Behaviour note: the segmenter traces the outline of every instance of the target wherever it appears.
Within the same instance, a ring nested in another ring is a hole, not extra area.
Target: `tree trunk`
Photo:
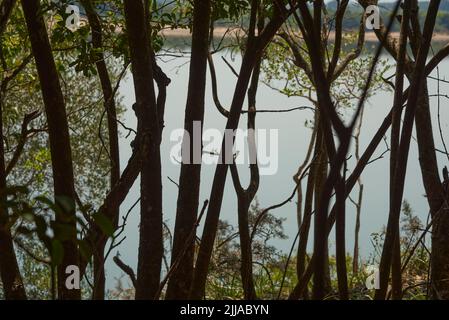
[[[391,142],[390,171],[390,199],[393,199],[394,193],[393,193],[395,182],[395,170],[397,165],[398,153],[400,141],[402,106],[402,95],[404,84],[404,76],[406,68],[407,44],[410,14],[411,2],[410,0],[406,0],[403,9],[403,14],[401,24],[399,43],[399,49],[396,58],[397,62],[394,97],[394,103],[392,117]],[[400,223],[398,222],[395,229],[396,237],[392,254],[392,295],[394,300],[398,300],[401,299],[402,293],[402,281],[401,258],[401,250]],[[393,203],[390,200],[390,205]]]
[[[74,180],[70,139],[64,99],[60,86],[59,79],[47,33],[45,22],[42,15],[42,9],[39,1],[31,0],[21,0],[22,4],[38,73],[40,81],[47,119],[53,174],[55,201],[63,208],[64,212],[56,217],[56,221],[67,228],[74,237],[69,240],[62,242],[64,253],[62,264],[58,266],[58,298],[64,300],[81,299],[80,290],[71,290],[66,287],[66,268],[71,265],[79,266],[79,258],[76,240],[76,221]]]
[[[395,171],[394,186],[390,207],[390,211],[385,239],[382,254],[380,266],[380,289],[376,290],[375,299],[385,299],[387,290],[392,258],[392,253],[396,239],[400,213],[402,203],[410,144],[415,116],[418,104],[419,97],[426,93],[422,91],[426,80],[425,67],[435,23],[435,21],[438,11],[440,0],[431,0],[428,11],[424,28],[424,35],[416,61],[415,69],[413,74],[407,108],[405,113],[402,133],[398,153],[397,163]]]
[[[308,241],[309,237],[312,214],[313,204],[314,191],[315,179],[317,172],[317,164],[318,160],[317,153],[318,145],[316,144],[314,153],[315,155],[312,164],[310,168],[310,173],[308,177],[306,190],[306,194],[304,204],[304,214],[303,221],[301,225],[299,237],[299,241],[297,253],[297,266],[296,270],[298,279],[301,279],[303,276],[306,268],[307,250]],[[308,295],[307,289],[306,292],[300,294],[305,299]]]
[[[433,135],[427,84],[425,84],[421,95],[418,100],[418,104],[415,117],[419,156],[419,159],[423,182],[433,221],[432,239],[431,270],[431,282],[432,286],[431,291],[434,299],[449,299],[449,252],[448,248],[449,230],[448,207],[447,208],[448,195],[445,191],[441,182],[435,150],[435,145]]]
[[[241,263],[240,270],[245,300],[256,300],[257,298],[253,276],[253,259],[252,240],[250,232],[249,219],[249,209],[251,204],[255,197],[259,187],[260,181],[259,167],[257,161],[257,148],[255,144],[256,100],[260,74],[261,62],[259,58],[254,69],[251,80],[251,84],[248,91],[248,122],[247,120],[248,135],[247,142],[248,142],[250,165],[250,180],[248,188],[243,188],[240,181],[237,167],[235,163],[231,165],[231,174],[238,201],[238,222],[241,252]],[[259,33],[263,31],[263,20],[259,19],[259,25],[258,29]]]
[[[432,234],[432,244],[431,267],[431,282],[432,286],[431,290],[433,299],[445,300],[449,300],[449,245],[448,247],[449,239],[449,208],[447,204],[449,197],[449,193],[447,193],[447,198],[441,209],[434,215]]]
[[[158,291],[160,284],[160,277],[163,255],[163,236],[161,160],[160,153],[161,131],[153,80],[153,53],[150,38],[151,30],[145,19],[145,9],[142,1],[124,0],[124,7],[132,65],[136,101],[135,110],[140,120],[142,135],[137,142],[141,148],[143,163],[141,174],[141,217],[137,275],[136,300],[149,300],[154,298]]]
[[[304,211],[304,216],[300,231],[297,258],[297,275],[298,279],[302,278],[304,274],[306,266],[307,250],[312,215],[314,204],[313,204],[316,180],[319,172],[320,155],[321,153],[323,143],[323,134],[321,128],[321,123],[318,116],[315,116],[316,136],[315,141],[314,154],[307,183]],[[301,297],[306,298],[308,294],[306,289],[305,292],[301,292]]]
[[[200,188],[201,163],[195,163],[195,159],[202,161],[202,154],[193,154],[197,152],[202,152],[202,132],[204,117],[204,102],[206,83],[207,60],[209,49],[209,28],[211,9],[211,0],[194,0],[194,7],[192,45],[192,51],[187,102],[185,114],[185,131],[189,134],[184,137],[183,145],[187,146],[190,151],[189,155],[182,154],[183,160],[180,176],[176,220],[172,257],[172,264],[178,259],[179,255],[183,255],[178,267],[169,280],[166,299],[187,299],[193,277],[194,249],[194,241],[190,245],[184,254],[185,244],[197,220]],[[201,126],[199,133],[194,133],[194,122],[199,122]],[[192,146],[200,145],[201,149],[197,150]],[[193,140],[198,135],[201,140],[197,141]]]
[[[217,229],[227,174],[228,166],[223,160],[217,167],[214,177],[206,219],[200,246],[190,293],[190,298],[198,300],[204,296],[207,274],[212,251]],[[235,130],[237,126],[244,100],[247,87],[250,79],[253,66],[252,61],[256,60],[253,52],[251,55],[247,54],[242,63],[242,67],[234,98],[234,108],[231,107],[231,111],[226,128]],[[220,157],[224,158],[226,148],[224,140]],[[229,149],[227,152],[231,152]]]
[[[325,238],[317,237],[317,229],[320,228],[321,219],[316,214],[317,208],[319,207],[321,198],[328,173],[328,158],[325,146],[324,132],[319,139],[322,143],[320,147],[320,154],[318,159],[317,172],[315,179],[315,210],[314,231],[315,235],[314,242],[314,253],[317,247],[324,248],[323,254],[323,271],[321,283],[317,286],[314,280],[313,296],[317,300],[317,291],[319,287],[320,294],[323,298],[330,294],[332,290],[329,266],[329,260],[328,239],[327,234]],[[325,241],[324,245],[321,241]],[[318,245],[317,242],[321,242]]]
[[[118,131],[116,109],[114,94],[105,59],[103,49],[103,38],[101,22],[99,17],[91,0],[83,0],[81,3],[86,11],[92,35],[92,41],[93,47],[96,51],[94,58],[103,93],[104,104],[107,116],[109,149],[110,165],[110,188],[116,185],[120,178],[120,159],[119,150]],[[105,295],[105,288],[104,251],[107,240],[103,239],[94,250],[94,278],[93,299],[98,300],[103,300]],[[110,212],[113,213],[113,220],[116,228],[119,218],[119,207],[114,208],[110,208]]]
[[[251,195],[245,193],[245,196],[238,196],[238,219],[241,253],[241,265],[240,270],[245,300],[253,300],[257,299],[257,296],[253,276],[253,270],[252,263],[253,265],[252,250],[252,243],[250,234],[248,217],[249,209],[251,202],[254,198],[253,196],[251,200]]]
[[[358,193],[358,198],[355,204],[356,210],[356,216],[354,233],[354,237],[353,260],[352,269],[353,275],[357,275],[359,271],[359,237],[361,222],[361,217],[363,201],[364,186],[361,177],[357,181],[357,183],[359,188]],[[358,125],[356,131],[354,135],[355,145],[355,157],[357,162],[361,161],[360,160],[360,137],[361,131],[364,115],[364,109],[362,109]]]
[[[208,270],[218,225],[221,207],[228,169],[228,165],[224,163],[224,158],[227,153],[232,153],[232,150],[226,150],[231,146],[227,146],[225,139],[223,139],[220,157],[223,161],[217,165],[214,177],[213,182],[208,210],[195,268],[194,274],[189,298],[198,300],[204,298]],[[230,110],[226,129],[231,130],[237,129],[246,93],[254,66],[256,62],[269,42],[274,36],[281,26],[287,17],[285,12],[278,12],[282,8],[276,7],[272,19],[268,24],[263,33],[256,38],[254,33],[256,21],[256,7],[257,1],[253,1],[252,6],[252,17],[250,25],[252,26],[247,43],[247,47],[243,59]]]
[[[338,288],[339,296],[340,300],[349,300],[348,283],[346,260],[346,211],[345,182],[345,178],[346,164],[343,169],[343,177],[338,182],[335,187],[336,197],[336,204],[335,204],[337,213],[336,214],[336,268],[337,272]]]

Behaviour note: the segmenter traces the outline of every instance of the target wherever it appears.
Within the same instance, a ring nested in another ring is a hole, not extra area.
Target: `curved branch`
[[[335,68],[334,72],[331,77],[332,81],[334,81],[339,78],[339,77],[347,67],[349,63],[358,58],[362,52],[365,41],[365,23],[366,17],[363,15],[361,19],[359,30],[358,40],[356,49],[347,55],[343,61],[337,66]]]
[[[118,255],[113,258],[114,263],[124,272],[129,276],[131,280],[134,287],[135,288],[137,283],[137,279],[134,271],[130,266],[126,264],[120,259],[119,255]]]
[[[225,117],[228,118],[229,116],[229,111],[224,108],[220,102],[218,95],[217,80],[215,68],[212,55],[209,52],[208,58],[208,62],[210,71],[212,86],[212,90],[213,98],[215,105],[220,113]]]
[[[336,14],[335,31],[336,36],[335,41],[333,53],[331,61],[329,64],[327,78],[330,80],[334,78],[334,73],[336,66],[337,68],[338,61],[340,57],[342,43],[343,29],[343,20],[349,1],[350,0],[343,0],[342,2],[338,2],[338,6]],[[364,25],[362,29],[364,33]]]

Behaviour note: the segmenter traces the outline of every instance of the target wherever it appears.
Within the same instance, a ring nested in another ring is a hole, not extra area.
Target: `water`
[[[311,132],[304,124],[306,120],[313,120],[312,111],[305,110],[288,113],[262,113],[257,115],[257,128],[279,129],[279,168],[276,175],[261,177],[260,189],[257,195],[262,209],[284,201],[291,195],[294,185],[292,177],[305,157]],[[189,69],[187,57],[161,62],[161,67],[172,80],[167,92],[167,99],[162,149],[164,212],[164,218],[173,231],[178,188],[168,177],[178,182],[180,167],[170,161],[170,151],[175,143],[170,141],[170,135],[173,130],[183,128]],[[382,158],[369,165],[364,172],[362,177],[365,187],[361,221],[360,240],[361,255],[366,258],[373,250],[370,238],[371,233],[380,231],[387,222],[388,213],[389,153]],[[410,202],[415,214],[425,221],[428,208],[424,193],[419,166],[416,141],[412,141],[404,198]],[[362,129],[360,147],[363,152],[390,109],[393,99],[392,94],[387,92],[376,92],[366,105],[364,121]],[[126,239],[118,250],[123,260],[137,271],[139,205],[130,215],[126,231]],[[288,98],[261,84],[258,94],[258,109],[286,109],[310,104],[303,98]],[[277,240],[272,243],[284,251],[289,250],[297,231],[295,198],[292,202],[272,212],[276,216],[285,218],[285,231],[289,238],[285,240]],[[215,57],[221,102],[225,107],[230,105],[236,80],[235,76],[220,58]],[[225,119],[216,109],[212,99],[210,80],[208,78],[206,100],[205,129],[214,128],[224,131]],[[236,197],[229,174],[220,217],[236,225],[237,221],[237,212]],[[135,126],[136,120],[131,107],[135,100],[131,77],[128,75],[119,91],[124,97],[124,102],[128,109],[125,115],[126,126]],[[205,199],[209,199],[215,165],[205,165],[202,172],[200,205]],[[347,250],[352,253],[354,239],[355,207],[347,200]],[[107,265],[107,288],[113,288],[116,278],[123,274],[109,258]],[[139,182],[137,181],[122,206],[122,213],[126,213],[139,197]],[[436,98],[431,98],[435,141],[438,148],[443,150],[438,130]],[[130,143],[132,138],[120,140],[122,169],[125,167],[131,153]],[[448,139],[448,99],[441,98],[442,129]],[[449,79],[449,59],[440,63],[440,77]],[[238,166],[243,182],[247,181],[248,166]],[[429,79],[430,94],[436,94],[436,81]],[[438,154],[440,168],[448,164],[445,155]],[[375,153],[374,159],[386,150],[385,144],[381,143]],[[443,94],[449,90],[449,84],[440,83],[440,89]],[[246,115],[241,118],[241,129],[246,127]],[[238,57],[233,64],[238,71],[240,64]],[[349,170],[354,167],[354,161],[350,161]],[[331,246],[334,241],[334,235],[330,235]]]

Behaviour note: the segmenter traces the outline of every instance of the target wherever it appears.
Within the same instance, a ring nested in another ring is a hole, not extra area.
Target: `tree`
[[[145,10],[143,3],[130,0],[125,0],[124,6],[134,81],[136,96],[135,110],[142,130],[142,134],[137,142],[141,149],[143,162],[141,174],[141,213],[139,259],[137,277],[136,299],[154,299],[159,288],[163,249],[162,222],[162,192],[160,146],[161,136],[159,116],[153,82],[152,49],[150,39],[151,29],[145,18]]]
[[[79,255],[76,243],[75,196],[73,168],[69,134],[65,104],[59,81],[59,77],[55,65],[40,4],[39,2],[28,0],[23,0],[22,5],[26,20],[33,52],[40,80],[49,128],[49,136],[53,170],[54,190],[56,203],[62,207],[62,214],[56,218],[61,225],[66,228],[70,235],[69,239],[63,242],[64,255],[62,263],[58,267],[58,299],[80,299],[80,290],[70,290],[65,286],[66,268],[71,265],[79,266]]]
[[[440,81],[437,68],[437,95],[430,94],[426,79],[449,53],[449,44],[430,56],[433,32],[444,22],[444,4],[437,0],[418,6],[418,0],[405,0],[386,5],[381,18],[390,22],[374,31],[380,42],[374,51],[364,51],[366,7],[377,4],[376,0],[359,0],[359,6],[350,6],[350,1],[206,1],[117,1],[80,0],[80,18],[75,7],[67,11],[68,1],[3,0],[0,5],[0,253],[1,299],[105,299],[106,274],[105,263],[126,239],[128,219],[134,208],[140,207],[139,246],[136,272],[118,253],[111,259],[129,278],[132,288],[126,289],[121,279],[108,296],[115,299],[281,299],[359,299],[368,296],[358,246],[363,186],[361,178],[367,166],[391,151],[385,177],[390,187],[388,224],[375,238],[374,262],[380,260],[380,288],[373,293],[376,299],[422,299],[430,292],[434,299],[447,299],[449,262],[447,209],[449,170],[439,167],[436,153],[447,154],[440,114]],[[293,112],[299,110],[313,110],[313,120],[306,122],[312,130],[305,157],[295,172],[292,193],[283,202],[261,209],[256,196],[261,182],[254,134],[257,114]],[[181,28],[191,30],[192,50],[184,124],[185,131],[180,175],[179,186],[174,231],[164,220],[162,166],[165,155],[161,152],[169,79],[161,67],[162,56],[178,59],[183,53],[167,51],[163,30]],[[207,63],[209,67],[212,96],[217,109],[226,119],[226,133],[236,132],[242,115],[247,116],[248,146],[250,150],[249,185],[244,188],[229,135],[223,138],[209,198],[199,211],[203,147],[195,148],[204,126]],[[411,206],[403,199],[414,126],[416,131],[420,168],[429,208],[429,219],[425,225],[412,214]],[[388,91],[390,86],[394,92],[391,109],[365,148],[361,150],[362,117],[367,100],[378,91]],[[230,107],[223,106],[218,93],[221,76],[214,67],[214,54],[227,50],[243,54],[239,71],[224,57],[222,58],[237,78]],[[272,213],[297,198],[298,231],[287,256],[269,243],[273,239],[285,239],[283,220]],[[264,110],[258,97],[261,82],[289,97],[305,97],[310,105],[290,109]],[[130,67],[134,84],[136,128],[128,126],[119,119],[124,110],[118,90]],[[229,169],[235,191],[238,227],[222,220],[221,209]],[[356,221],[354,257],[347,255],[348,197],[356,206]],[[121,171],[119,137],[121,130],[133,139],[127,165]],[[140,196],[126,214],[119,209],[140,174]],[[438,99],[438,125],[444,150],[437,150],[432,121],[431,99]],[[66,287],[66,271],[80,271],[82,289]],[[389,66],[381,57],[384,49],[397,61],[394,75],[388,76]],[[335,224],[335,255],[330,253],[329,236]],[[375,159],[374,155],[383,139],[388,149]],[[353,188],[359,185],[359,200],[352,201]],[[307,253],[313,227],[313,253]],[[201,238],[196,234],[205,216]],[[391,127],[390,146],[385,137]],[[355,152],[355,167],[349,160]],[[411,86],[405,89],[406,77]],[[431,238],[431,251],[426,247]]]
[[[429,109],[428,91],[425,78],[427,74],[423,54],[428,55],[426,45],[430,45],[432,31],[435,25],[436,15],[440,1],[434,2],[429,4],[426,21],[422,33],[416,12],[417,4],[413,1],[404,10],[415,8],[410,14],[411,28],[409,32],[410,43],[415,59],[414,64],[407,56],[404,73],[412,80],[409,99],[413,99],[413,103],[409,103],[408,107],[409,113],[409,118],[407,123],[403,125],[401,140],[402,149],[398,147],[398,155],[396,160],[396,166],[400,172],[395,172],[394,180],[398,176],[394,182],[396,192],[392,197],[395,206],[390,210],[389,229],[390,233],[385,240],[383,262],[381,262],[381,273],[382,277],[381,288],[376,296],[380,299],[384,298],[389,275],[389,268],[391,257],[387,252],[391,251],[392,242],[398,227],[399,213],[402,197],[404,180],[401,175],[405,175],[409,144],[408,140],[415,120],[417,133],[421,169],[429,206],[434,220],[436,233],[433,233],[433,252],[435,256],[432,260],[433,272],[432,280],[434,284],[434,294],[444,297],[447,291],[444,287],[446,283],[444,274],[447,265],[446,254],[443,248],[435,250],[442,241],[446,238],[444,228],[438,225],[446,220],[440,218],[445,209],[445,192],[440,178],[436,155]],[[395,57],[399,57],[399,49],[393,43],[391,38],[387,38],[383,43],[389,52]],[[436,60],[447,54],[444,49],[435,55]],[[415,78],[423,73],[423,79]],[[367,5],[366,1],[361,3],[363,7]],[[412,89],[422,94],[412,93]],[[377,31],[378,38],[383,36]],[[427,66],[432,65],[430,62]]]
[[[190,150],[190,154],[183,154],[183,162],[180,175],[178,200],[172,257],[172,265],[180,258],[179,264],[169,281],[167,292],[167,299],[184,299],[188,298],[190,288],[193,276],[194,250],[193,240],[185,251],[185,244],[197,221],[201,173],[201,164],[202,150],[195,150],[191,147],[203,141],[193,141],[198,134],[202,137],[202,128],[204,120],[204,101],[206,82],[206,72],[209,47],[209,32],[211,5],[211,1],[195,0],[193,4],[192,50],[190,66],[189,87],[185,115],[185,132],[188,134],[184,137],[183,146],[186,146],[185,150]],[[201,126],[200,133],[194,133],[195,122]]]
[[[272,16],[263,33],[257,36],[255,35],[257,18],[258,1],[251,1],[251,8],[249,34],[246,45],[246,50],[243,57],[242,64],[234,93],[233,101],[230,108],[226,129],[231,130],[236,130],[238,125],[246,93],[255,64],[259,57],[262,55],[263,51],[287,17],[290,12],[281,5],[274,5],[272,12]],[[201,299],[204,295],[206,280],[215,237],[218,223],[223,196],[223,192],[228,169],[228,165],[224,161],[226,157],[233,153],[226,145],[226,141],[223,139],[222,149],[220,153],[221,162],[217,166],[211,191],[210,203],[207,212],[206,219],[195,268],[194,276],[190,293],[190,298],[195,299]]]
[[[313,130],[306,158],[294,175],[294,179],[298,194],[297,210],[299,229],[299,239],[297,263],[297,272],[298,278],[302,277],[306,267],[307,247],[313,209],[313,196],[321,193],[326,176],[328,157],[323,139],[324,132],[320,120],[320,108],[317,98],[317,86],[314,81],[311,63],[311,54],[304,40],[307,36],[303,25],[285,25],[280,35],[281,39],[273,42],[268,51],[268,58],[264,64],[265,81],[273,88],[288,96],[302,97],[310,101],[312,107],[303,109],[312,109],[315,113],[314,120],[307,123]],[[368,52],[364,52],[365,36],[365,16],[361,15],[358,33],[344,31],[343,26],[344,17],[347,12],[348,1],[343,1],[336,6],[335,15],[331,15],[327,7],[323,12],[323,20],[322,39],[325,55],[330,57],[325,65],[330,84],[330,89],[337,113],[345,113],[347,109],[355,109],[359,100],[362,96],[365,83],[365,77],[360,78],[360,74],[368,75],[373,60]],[[368,98],[377,90],[387,90],[383,79],[389,68],[385,62],[381,61],[378,66],[368,94]],[[338,257],[340,278],[346,273],[345,269],[346,254],[343,246],[337,245],[340,251]],[[304,214],[302,214],[302,193],[301,178],[309,172],[304,207]],[[327,271],[326,279],[327,294],[331,294],[330,276]],[[339,235],[338,245],[344,243],[342,238],[343,230]],[[360,135],[361,119],[356,130]],[[316,196],[315,201],[315,210],[318,204]],[[334,32],[331,40],[329,32]],[[336,21],[330,24],[326,21]],[[350,45],[356,42],[356,46]],[[342,280],[343,285],[347,281]]]
[[[6,299],[26,299],[26,294],[23,285],[14,249],[10,231],[8,225],[8,212],[5,203],[7,199],[6,189],[7,189],[5,154],[4,142],[3,113],[3,104],[5,91],[9,81],[14,77],[5,79],[2,78],[0,90],[0,141],[0,188],[1,192],[0,215],[0,251],[2,258],[0,262],[0,273]],[[0,6],[0,38],[3,37],[4,30],[6,29],[6,25],[15,5],[15,1],[3,1]],[[3,57],[2,69],[8,68]]]

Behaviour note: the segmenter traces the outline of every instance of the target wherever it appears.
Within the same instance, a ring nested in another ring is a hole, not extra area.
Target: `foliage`
[[[262,67],[263,73],[263,81],[272,88],[289,97],[301,97],[310,101],[314,107],[317,103],[316,90],[314,86],[303,69],[295,65],[294,58],[287,43],[281,39],[278,39],[270,45],[266,52]],[[368,49],[349,64],[332,84],[331,89],[331,94],[339,111],[342,112],[346,109],[353,109],[356,105],[364,88],[366,78],[370,70],[373,60]],[[389,88],[385,83],[384,79],[392,66],[384,59],[378,62],[373,82],[368,95],[368,99],[376,90],[389,90]],[[357,39],[355,33],[344,33],[343,38],[342,51],[340,61],[343,61],[354,50],[353,45]],[[331,53],[334,48],[334,44],[328,44],[327,51]],[[308,53],[304,43],[301,40],[300,44],[305,53]],[[310,66],[310,60],[307,54],[302,55],[306,61]]]
[[[53,222],[58,208],[50,199],[53,191],[51,161],[51,156],[48,145],[47,126],[37,73],[34,64],[27,61],[31,50],[27,42],[22,41],[28,37],[21,8],[17,6],[13,13],[10,23],[2,38],[1,51],[1,62],[2,80],[17,69],[22,68],[18,74],[10,80],[1,95],[2,103],[6,164],[12,163],[22,139],[24,143],[20,156],[7,177],[10,195],[6,207],[10,209],[10,226],[16,233],[17,253],[29,297],[37,299],[50,299],[50,269],[48,263],[58,264],[64,254],[60,242],[70,236]],[[55,63],[59,72],[68,116],[77,195],[83,206],[78,208],[79,240],[84,235],[86,222],[82,214],[90,215],[99,226],[111,235],[112,229],[111,223],[94,212],[102,203],[109,188],[109,164],[107,124],[101,88],[94,66],[94,61],[89,60],[92,56],[86,27],[73,35],[62,23],[64,16],[52,15],[55,24],[51,31],[51,39],[54,50]],[[112,57],[107,59],[111,66],[109,70],[112,81],[119,82],[119,75],[122,71],[120,60]],[[23,119],[33,112],[38,112],[36,117],[29,123],[27,134],[23,135]],[[119,118],[124,110],[120,96],[116,96],[116,101]],[[79,241],[81,252],[87,254],[90,246]],[[85,294],[89,296],[90,288],[85,282]],[[51,230],[53,237],[46,235]]]
[[[430,258],[428,244],[428,237],[425,226],[418,216],[414,215],[413,210],[408,201],[404,200],[402,210],[403,215],[401,221],[401,260],[403,264],[408,260],[408,263],[403,274],[403,289],[404,299],[409,300],[423,300],[428,298],[429,292],[429,270]],[[372,242],[374,250],[369,259],[367,260],[366,265],[378,265],[380,260],[385,233],[385,229],[380,232],[372,235]]]
[[[274,299],[276,298],[282,277],[284,266],[283,262],[286,258],[283,253],[274,246],[270,244],[273,240],[280,239],[287,239],[284,233],[283,224],[284,219],[278,218],[269,212],[261,221],[258,227],[252,244],[253,250],[254,279],[257,293],[261,299]],[[240,244],[238,238],[238,232],[232,225],[225,221],[220,221],[215,244],[214,252],[207,284],[206,294],[209,299],[241,299],[243,295],[240,274]],[[253,230],[257,217],[262,211],[256,198],[249,211],[249,220],[250,230]]]

